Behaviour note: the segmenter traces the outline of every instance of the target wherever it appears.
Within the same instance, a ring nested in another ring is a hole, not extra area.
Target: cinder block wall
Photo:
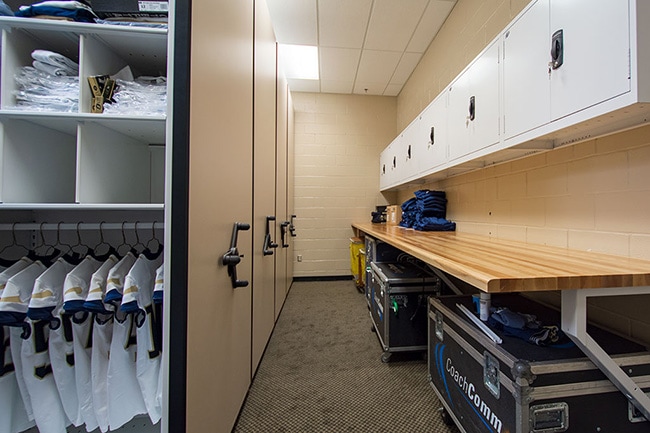
[[[345,276],[351,275],[349,253],[352,221],[368,221],[375,206],[394,201],[396,197],[386,197],[379,192],[379,153],[396,136],[396,97],[304,93],[292,92],[295,117],[295,202],[296,226],[294,276],[299,277]],[[297,262],[297,256],[301,256],[303,261]]]

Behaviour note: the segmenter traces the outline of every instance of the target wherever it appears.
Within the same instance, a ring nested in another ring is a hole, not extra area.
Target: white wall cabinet
[[[506,139],[630,91],[630,48],[628,3],[624,1],[575,1],[537,0],[507,28],[503,35],[504,55],[504,124]]]
[[[550,26],[549,45],[553,51],[558,51],[557,56],[563,56],[563,64],[556,69],[551,66],[551,120],[557,119],[621,94],[630,91],[630,64],[629,7],[626,0],[582,0],[572,1],[552,0],[550,4]],[[562,33],[561,42],[554,43],[554,34],[558,33]],[[553,50],[556,45],[561,48]]]
[[[419,171],[419,161],[423,155],[419,154],[417,145],[419,138],[419,118],[415,118],[402,133],[399,148],[397,154],[398,166],[396,174],[396,179],[410,179],[416,177]]]
[[[395,179],[385,190],[437,173],[443,177],[547,150],[644,124],[650,116],[650,81],[646,72],[650,67],[650,33],[644,24],[650,16],[650,4],[644,0],[590,1],[535,0],[530,3],[445,90],[448,99],[446,113],[447,118],[448,160],[440,165],[425,165],[416,179],[404,177]]]
[[[398,177],[398,153],[401,143],[401,133],[385,148],[380,155],[380,189],[390,188],[400,181]]]
[[[492,145],[498,143],[499,139],[499,44],[495,40],[468,67],[448,88],[448,127],[449,161],[455,160]]]
[[[549,72],[550,46],[549,0],[536,0],[526,13],[518,17],[505,31],[503,37],[503,81],[504,109],[503,122],[505,138],[510,138],[550,121],[550,76]]]
[[[440,95],[425,108],[419,117],[418,132],[418,137],[415,146],[415,152],[418,157],[418,173],[423,175],[427,174],[447,161],[448,138],[447,133],[447,94],[444,93]]]

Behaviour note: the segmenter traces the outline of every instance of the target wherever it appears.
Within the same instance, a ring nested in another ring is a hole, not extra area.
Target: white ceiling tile
[[[401,53],[397,52],[384,51],[364,50],[362,53],[357,76],[357,81],[376,83],[383,83],[388,84],[395,70],[400,59]]]
[[[427,5],[428,0],[375,0],[366,38],[365,48],[373,50],[404,51],[410,40],[414,30],[422,15]]]
[[[405,51],[424,53],[451,11],[456,3],[456,1],[442,0],[431,0],[422,17],[409,44]]]
[[[354,82],[352,80],[348,81],[339,81],[325,80],[321,79],[321,92],[326,93],[331,93],[348,94],[352,93],[353,87]]]
[[[345,48],[362,48],[372,3],[372,0],[318,0],[319,30],[319,42],[321,46]]]
[[[353,82],[355,77],[361,53],[361,49],[332,48],[326,47],[321,47],[320,52],[320,76],[322,80],[347,81]]]
[[[403,86],[402,84],[389,84],[386,88],[383,94],[385,96],[398,96]]]
[[[417,65],[421,58],[422,54],[418,53],[404,53],[398,64],[396,69],[390,81],[391,84],[399,84],[400,86],[406,83],[412,72]]]
[[[318,45],[318,38],[317,15],[316,0],[267,0],[269,10],[277,41],[286,44],[313,45]]]
[[[318,80],[291,79],[287,79],[290,91],[305,92],[320,92],[320,87]]]

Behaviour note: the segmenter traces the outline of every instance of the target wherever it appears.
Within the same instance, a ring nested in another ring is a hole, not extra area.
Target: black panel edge
[[[168,226],[171,231],[171,242],[174,247],[171,251],[170,282],[170,299],[166,304],[170,310],[170,315],[173,325],[169,327],[170,337],[169,358],[168,433],[186,433],[187,404],[187,389],[186,385],[187,367],[188,269],[189,171],[190,80],[191,58],[191,19],[192,1],[176,1],[174,10],[173,73],[174,80],[173,93],[173,114],[172,151],[171,222]]]

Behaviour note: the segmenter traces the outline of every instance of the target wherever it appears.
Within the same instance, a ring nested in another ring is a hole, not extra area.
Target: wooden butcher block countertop
[[[367,223],[353,223],[352,228],[390,244],[411,255],[488,293],[539,291],[577,289],[650,286],[650,261],[625,257],[496,239],[484,236],[453,232],[418,231],[394,225]]]

